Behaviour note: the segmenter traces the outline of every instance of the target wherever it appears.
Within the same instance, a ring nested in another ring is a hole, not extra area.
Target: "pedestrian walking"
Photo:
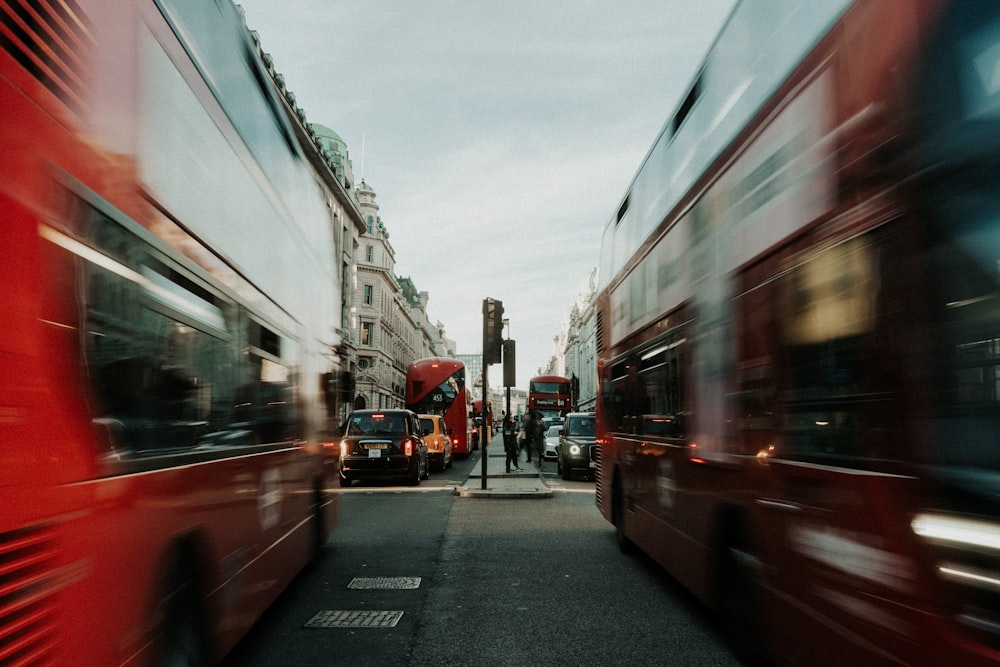
[[[534,436],[534,414],[529,410],[525,415],[522,421],[522,426],[519,433],[520,447],[526,450],[526,460],[531,463],[532,447],[532,443]]]
[[[513,422],[508,414],[503,420],[502,429],[503,439],[506,456],[506,472],[510,474],[512,466],[515,471],[522,471],[518,464],[518,445]]]

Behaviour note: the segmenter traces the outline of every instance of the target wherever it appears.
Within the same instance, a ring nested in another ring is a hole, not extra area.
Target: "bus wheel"
[[[201,584],[191,556],[178,554],[166,580],[163,598],[160,602],[161,623],[154,664],[165,667],[182,666],[194,667],[209,664],[209,641],[207,631],[208,620],[205,613]]]
[[[624,502],[624,496],[619,477],[616,472],[613,483],[612,498],[612,520],[615,530],[615,536],[616,542],[619,548],[623,553],[630,554],[634,553],[635,549],[633,542],[626,536],[624,528],[625,515]]]
[[[759,643],[760,637],[757,615],[756,582],[757,560],[752,554],[745,538],[740,533],[732,534],[720,550],[716,584],[716,602],[724,633],[737,655],[745,664],[754,665],[763,664]]]

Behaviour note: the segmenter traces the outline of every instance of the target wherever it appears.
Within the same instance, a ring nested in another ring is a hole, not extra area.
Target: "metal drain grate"
[[[305,627],[318,628],[394,628],[403,615],[404,611],[362,611],[328,610],[319,612],[305,624]]]
[[[359,589],[406,590],[419,588],[421,581],[421,577],[354,577],[348,585],[348,589]]]

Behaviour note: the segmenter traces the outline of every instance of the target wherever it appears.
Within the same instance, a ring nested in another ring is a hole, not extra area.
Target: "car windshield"
[[[433,434],[435,430],[434,427],[434,420],[431,418],[421,418],[420,423],[424,434]]]
[[[546,434],[547,437],[557,437],[563,425],[552,425],[548,430]]]
[[[405,419],[401,416],[373,413],[374,414],[353,415],[349,423],[347,436],[371,435],[398,435],[406,433]]]
[[[590,417],[570,418],[567,430],[567,434],[573,436],[594,436],[595,432],[595,417]]]

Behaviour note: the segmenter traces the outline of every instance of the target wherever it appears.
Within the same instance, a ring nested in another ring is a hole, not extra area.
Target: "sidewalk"
[[[536,461],[526,462],[522,451],[519,464],[523,471],[506,473],[505,467],[506,457],[503,447],[502,436],[498,433],[490,442],[487,449],[486,483],[484,488],[482,476],[482,448],[472,455],[478,457],[465,484],[455,489],[455,495],[470,498],[552,498],[553,491],[544,483],[540,472],[536,466]]]

